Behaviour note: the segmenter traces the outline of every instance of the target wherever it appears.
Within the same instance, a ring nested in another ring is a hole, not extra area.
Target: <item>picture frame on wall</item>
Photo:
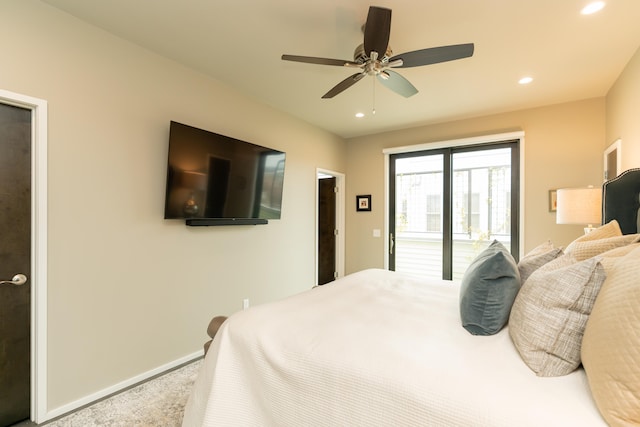
[[[358,212],[365,211],[371,211],[371,195],[357,195],[356,198],[356,209]]]
[[[557,210],[557,190],[555,189],[551,189],[553,190],[549,190],[549,197],[548,201],[549,207],[549,212],[556,212]]]
[[[618,139],[605,149],[604,154],[604,181],[612,179],[618,176],[621,172],[621,139]]]

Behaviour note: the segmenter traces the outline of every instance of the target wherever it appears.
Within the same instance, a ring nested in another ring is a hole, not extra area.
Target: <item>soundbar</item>
[[[246,218],[215,218],[211,219],[201,218],[190,218],[186,220],[186,226],[215,226],[238,225],[251,225],[268,224],[268,219]]]

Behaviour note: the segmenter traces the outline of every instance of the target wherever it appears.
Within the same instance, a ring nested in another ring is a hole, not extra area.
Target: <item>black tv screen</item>
[[[171,121],[170,126],[165,207],[164,219],[213,219],[226,220],[258,219],[263,220],[280,219],[281,215],[285,159],[286,153],[176,122]]]

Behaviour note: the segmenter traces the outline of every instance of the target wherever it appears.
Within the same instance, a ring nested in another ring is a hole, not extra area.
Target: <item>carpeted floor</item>
[[[48,427],[87,427],[98,426],[121,427],[137,426],[142,427],[172,427],[181,425],[185,405],[203,359],[199,359],[180,368],[146,382],[66,416],[40,425]]]

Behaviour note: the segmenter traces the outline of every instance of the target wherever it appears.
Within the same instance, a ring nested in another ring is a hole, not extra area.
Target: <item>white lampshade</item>
[[[182,171],[180,177],[180,182],[182,186],[194,190],[201,190],[206,188],[206,182],[207,176],[203,173],[192,171]]]
[[[566,188],[557,190],[557,203],[556,224],[579,224],[583,225],[600,224],[602,216],[602,188],[586,187],[588,188]]]

